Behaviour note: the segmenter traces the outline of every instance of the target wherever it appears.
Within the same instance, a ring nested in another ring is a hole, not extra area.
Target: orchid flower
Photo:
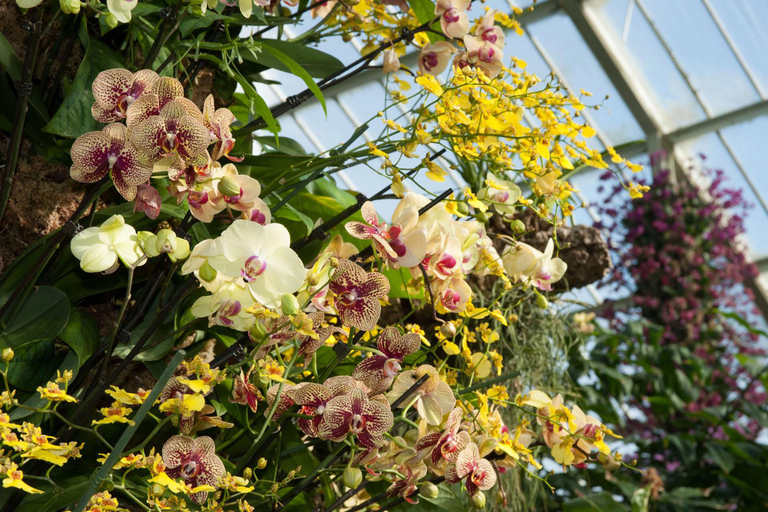
[[[438,75],[444,71],[448,65],[452,54],[457,51],[455,47],[446,41],[438,41],[438,42],[426,44],[420,51],[418,62],[420,73],[429,74],[434,76]]]
[[[94,119],[103,123],[111,123],[126,118],[128,109],[133,102],[147,92],[159,78],[158,74],[148,69],[138,71],[134,73],[122,68],[101,71],[94,80],[92,87],[94,100],[91,110]]]
[[[366,331],[374,329],[381,313],[381,306],[379,302],[389,291],[389,282],[385,276],[376,272],[368,273],[354,263],[348,260],[340,260],[329,285],[330,291],[336,296],[335,305],[343,325]]]
[[[356,238],[366,240],[372,239],[379,255],[389,261],[393,268],[404,267],[408,268],[417,266],[425,256],[426,250],[426,237],[424,232],[416,228],[419,216],[417,208],[407,207],[396,211],[391,226],[384,223],[379,222],[377,214],[371,202],[366,200],[361,209],[361,213],[367,224],[355,221],[346,223],[345,227],[349,234]]]
[[[361,361],[356,367],[353,373],[354,378],[363,382],[370,388],[373,395],[388,390],[399,370],[404,357],[417,351],[421,344],[419,335],[414,333],[401,334],[396,327],[387,327],[379,336],[377,340],[377,348],[383,354],[376,354]]]
[[[225,474],[225,468],[221,460],[215,453],[215,445],[212,438],[205,436],[199,437],[194,439],[186,436],[177,435],[169,438],[162,448],[162,455],[166,468],[166,474],[171,478],[182,478],[190,487],[209,486],[216,487],[218,480]],[[201,491],[192,495],[191,499],[196,503],[201,504],[207,500],[208,491]]]
[[[349,394],[335,397],[327,403],[319,429],[320,438],[337,442],[341,441],[349,434],[355,435],[360,443],[371,450],[384,444],[383,434],[392,427],[394,419],[390,408],[379,401],[370,399],[364,391],[359,389],[352,389]]]
[[[73,237],[70,247],[73,255],[80,261],[80,265],[83,270],[90,273],[103,272],[113,272],[121,262],[128,267],[140,266],[146,263],[145,255],[140,246],[137,234],[133,227],[125,223],[125,219],[120,215],[114,215],[98,227],[87,228]]]
[[[490,9],[482,19],[480,24],[474,29],[474,35],[480,39],[496,46],[500,49],[504,49],[505,37],[504,32],[499,26],[495,25],[495,16],[497,11]]]
[[[318,437],[319,433],[319,426],[322,420],[328,403],[335,395],[334,391],[330,388],[326,386],[314,383],[302,383],[292,390],[291,394],[293,399],[296,404],[302,407],[298,410],[299,414],[314,416],[310,419],[306,418],[302,418],[298,420],[298,428],[305,434],[312,437]]]
[[[486,186],[482,188],[478,191],[477,198],[493,207],[497,211],[502,214],[514,213],[516,204],[522,195],[521,189],[513,182],[499,179],[495,177],[489,177],[486,181]]]
[[[470,27],[468,15],[466,11],[470,6],[472,0],[438,0],[436,4],[434,14],[440,17],[440,22],[442,31],[448,38],[461,39],[469,32]]]
[[[436,369],[429,365],[422,365],[416,369],[403,372],[395,379],[392,389],[386,395],[391,404],[412,387],[424,374],[430,376],[418,389],[414,391],[406,402],[415,405],[420,417],[425,418],[430,425],[439,425],[442,421],[443,416],[454,408],[456,401],[453,391],[449,385],[440,379]]]
[[[258,389],[250,380],[251,369],[245,375],[241,369],[239,376],[235,377],[232,391],[232,395],[229,399],[230,402],[242,405],[247,405],[253,413],[256,413],[258,405],[258,401],[262,399],[261,395]]]
[[[235,140],[232,136],[230,128],[231,123],[236,119],[230,110],[226,108],[215,109],[214,100],[213,95],[209,95],[204,102],[203,115],[206,127],[208,128],[211,140],[216,144],[211,152],[211,158],[214,162],[223,156],[230,160],[238,161],[242,161],[242,158],[239,159],[229,156],[230,151],[234,148]]]
[[[297,292],[304,281],[306,272],[300,258],[290,247],[290,236],[287,229],[280,224],[270,224],[263,226],[257,223],[239,219],[234,221],[221,235],[223,258],[212,258],[209,262],[213,269],[227,276],[240,278],[256,301],[267,307],[274,308],[278,306],[281,297],[285,294]]]
[[[129,140],[126,127],[118,122],[107,125],[102,131],[87,133],[77,138],[70,149],[73,162],[70,172],[72,179],[82,183],[95,183],[109,174],[119,193],[127,200],[133,200],[137,193],[137,186],[148,181],[152,173],[152,167],[150,163],[136,145]]]
[[[415,449],[419,451],[432,446],[430,454],[431,460],[434,465],[438,465],[443,459],[449,463],[454,463],[458,455],[470,442],[470,437],[468,433],[464,431],[459,431],[463,414],[462,408],[455,407],[449,414],[444,431],[427,434],[416,442]]]
[[[446,480],[450,483],[456,483],[462,480],[466,479],[465,486],[469,495],[473,496],[479,492],[490,489],[495,485],[497,478],[495,470],[489,461],[481,457],[478,447],[474,442],[470,442],[457,456],[455,466],[452,466],[446,473]]]
[[[467,51],[467,57],[468,63],[472,66],[480,68],[488,78],[494,78],[500,73],[503,63],[503,50],[491,42],[483,40],[471,35],[466,35],[463,40]]]

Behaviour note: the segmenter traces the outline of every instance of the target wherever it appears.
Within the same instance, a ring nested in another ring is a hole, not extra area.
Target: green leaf
[[[262,52],[255,51],[241,50],[243,58],[274,69],[287,72],[294,72],[288,63],[282,60],[274,51],[287,57],[299,66],[313,78],[324,78],[344,68],[344,64],[334,56],[300,43],[270,39],[261,40],[262,46]]]
[[[613,499],[612,495],[606,492],[601,492],[572,500],[564,503],[563,508],[563,512],[626,512],[627,509]]]
[[[54,354],[54,340],[40,340],[22,345],[14,349],[14,359],[9,363],[8,380],[12,386],[25,391],[32,392],[38,387],[46,383],[59,366],[64,357],[63,353]]]
[[[269,130],[277,136],[279,129],[275,119],[266,103],[247,79],[246,79],[238,72],[230,70],[230,76],[238,82],[243,89],[247,96],[251,101],[251,105],[256,114],[264,120]]]
[[[76,308],[72,308],[69,319],[66,325],[59,335],[59,338],[71,348],[77,356],[80,367],[98,348],[99,340],[99,328],[94,318],[90,315],[81,311]]]
[[[41,286],[31,293],[18,311],[10,321],[0,336],[0,347],[10,347],[14,349],[23,345],[41,341],[52,340],[57,337],[67,324],[70,313],[70,306],[66,293],[56,288],[48,286]]]
[[[435,3],[431,0],[409,0],[409,4],[420,24],[429,23],[432,19],[436,18],[435,11]],[[427,34],[431,43],[442,39],[442,37],[429,31]]]
[[[87,132],[100,130],[104,125],[92,118],[91,109],[94,99],[92,92],[92,84],[99,72],[109,69],[124,67],[124,57],[100,42],[90,39],[84,56],[71,87],[69,94],[51,120],[42,130],[45,132],[64,137],[75,138]]]
[[[277,142],[274,138],[257,136],[258,137],[253,137],[253,140],[264,146],[270,147],[283,154],[294,156],[306,156],[306,152],[299,142],[290,138],[281,136]]]
[[[265,51],[271,54],[282,63],[292,73],[302,79],[309,89],[319,101],[322,106],[324,112],[327,116],[327,110],[324,97],[320,89],[308,72],[291,57],[268,44],[262,44],[262,53]],[[308,49],[304,46],[304,50]]]
[[[310,233],[314,226],[312,219],[306,215],[298,211],[290,205],[285,205],[284,207],[273,213],[275,217],[295,223],[301,224],[303,229],[299,230],[292,230],[290,225],[285,225],[292,233],[298,236],[292,236],[293,241]]]
[[[705,448],[716,464],[727,474],[731,472],[735,465],[735,458],[724,444],[720,443],[710,442],[705,444]]]
[[[209,27],[213,23],[218,20],[227,20],[233,18],[219,14],[214,11],[209,11],[200,17],[188,16],[179,24],[179,31],[184,38],[192,32]]]

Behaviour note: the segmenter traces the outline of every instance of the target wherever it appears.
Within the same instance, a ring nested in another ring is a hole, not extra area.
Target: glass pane
[[[706,158],[704,165],[709,168],[724,170],[728,178],[726,184],[727,188],[736,188],[741,189],[747,202],[753,205],[745,220],[745,224],[749,247],[753,260],[768,253],[768,239],[765,235],[765,227],[768,223],[768,216],[759,204],[737,167],[735,163],[718,137],[716,133],[711,133],[679,144],[678,147],[691,158],[690,163],[697,165],[698,155],[702,155]],[[739,159],[744,158],[740,152],[738,152]]]
[[[702,100],[712,116],[718,115],[758,101],[760,98],[703,3],[699,0],[642,0],[652,21],[656,25]],[[633,22],[640,16],[634,16]]]
[[[596,23],[620,61],[628,69],[632,84],[636,86],[646,108],[665,132],[703,120],[706,116],[668,54],[645,18],[635,7],[632,11],[631,21],[624,32],[630,0],[593,0],[584,4],[588,14]]]
[[[569,86],[575,89],[570,92],[578,96],[581,88],[593,94],[593,98],[583,98],[586,104],[599,104],[606,96],[610,97],[598,111],[590,110],[591,117],[608,145],[614,145],[643,139],[644,135],[639,125],[592,53],[568,15],[563,12],[559,12],[527,27],[533,37],[540,41],[545,51]],[[514,44],[510,50],[517,54],[518,45]]]
[[[764,91],[768,91],[768,42],[768,2],[761,0],[709,0],[716,14],[720,19],[753,74]]]

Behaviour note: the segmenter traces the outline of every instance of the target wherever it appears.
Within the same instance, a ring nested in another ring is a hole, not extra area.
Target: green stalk
[[[102,483],[108,476],[115,464],[120,460],[127,445],[159,396],[181,361],[186,354],[185,350],[178,350],[160,377],[147,398],[137,412],[134,418],[134,423],[125,430],[112,451],[103,465],[91,476],[89,486],[83,494],[73,512],[83,512],[90,499]]]

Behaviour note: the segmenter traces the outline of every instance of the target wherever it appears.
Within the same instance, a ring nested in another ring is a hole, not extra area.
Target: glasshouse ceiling
[[[507,53],[528,63],[527,71],[543,76],[553,72],[570,92],[578,96],[581,89],[591,92],[597,103],[607,95],[602,109],[584,115],[597,132],[594,147],[621,146],[623,155],[639,163],[647,163],[648,155],[663,149],[670,156],[666,165],[675,167],[682,180],[692,178],[680,170],[687,169],[704,154],[708,166],[725,170],[730,186],[740,188],[753,207],[746,221],[748,251],[763,273],[759,279],[745,284],[756,292],[757,304],[768,318],[768,302],[762,279],[768,275],[768,238],[763,234],[768,221],[768,174],[764,170],[763,147],[768,126],[768,2],[760,0],[539,0],[532,11],[519,0],[489,0],[485,5],[508,12],[517,6],[526,10],[519,18],[526,35],[508,37]],[[328,117],[316,101],[307,102],[282,121],[284,134],[321,153],[338,142],[338,133],[349,133],[383,107],[386,94],[386,80],[379,69],[371,69],[327,91]],[[339,172],[338,176],[350,189],[369,194],[385,185],[386,179],[362,167]],[[267,103],[277,104],[304,87],[297,78],[275,72],[273,77],[280,85],[256,84]],[[597,170],[579,175],[573,181],[585,204],[599,199]],[[347,44],[324,43],[324,47],[346,63],[357,57]],[[576,294],[579,300],[599,305],[604,297],[593,287]],[[598,217],[592,209],[583,208],[575,216],[578,222],[590,222]],[[415,64],[415,54],[405,56],[404,64]],[[461,179],[453,174],[451,185],[461,186]],[[408,116],[407,107],[402,106],[402,114]]]

